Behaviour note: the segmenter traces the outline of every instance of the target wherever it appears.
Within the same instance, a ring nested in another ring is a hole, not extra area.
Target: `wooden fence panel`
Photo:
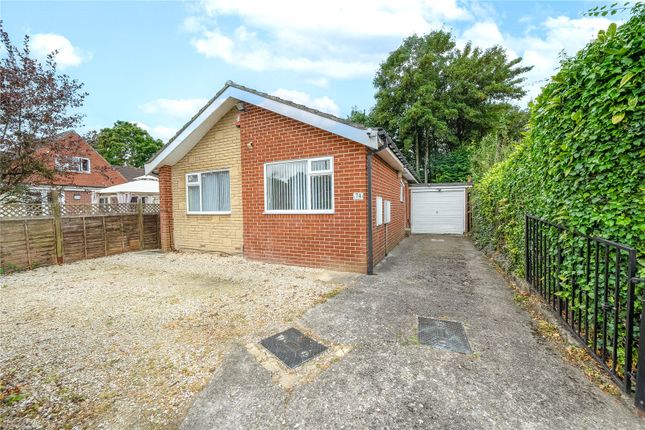
[[[72,218],[62,218],[63,250],[63,258],[64,262],[71,262],[80,260],[86,258],[85,253],[85,245],[83,225],[83,217],[74,217]]]
[[[124,240],[126,251],[135,251],[140,250],[139,239],[138,220],[137,215],[127,215],[122,217]]]
[[[25,221],[27,228],[31,264],[30,267],[34,267],[55,264],[56,260],[54,229],[53,223],[51,219],[34,219]]]
[[[8,272],[61,262],[70,262],[143,249],[156,249],[160,247],[159,222],[159,213],[149,213],[159,209],[140,205],[128,213],[112,213],[101,215],[93,215],[87,209],[84,215],[70,216],[60,215],[62,211],[56,207],[49,211],[54,215],[40,214],[21,218],[0,216],[0,266],[4,272]],[[57,252],[57,242],[62,249]],[[55,228],[60,224],[60,232]]]
[[[4,222],[0,225],[0,250],[2,257],[2,268],[6,271],[17,270],[29,267],[29,261],[27,241],[27,237],[25,233],[24,224],[23,220]]]
[[[144,233],[144,249],[156,249],[160,247],[159,224],[159,215],[143,215]]]
[[[85,217],[86,242],[88,258],[93,258],[107,255],[106,252],[103,221],[103,217]]]
[[[122,232],[122,221],[120,216],[107,216],[109,217],[104,217],[105,221],[105,225],[107,248],[107,255],[112,255],[124,252],[125,250],[123,237]]]

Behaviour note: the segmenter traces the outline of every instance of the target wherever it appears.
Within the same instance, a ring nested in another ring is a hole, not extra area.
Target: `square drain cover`
[[[291,328],[287,330],[262,340],[261,344],[274,355],[290,368],[294,368],[309,360],[325,351],[327,347],[306,336],[296,329]]]
[[[458,322],[434,319],[432,318],[418,317],[418,334],[419,342],[424,345],[428,345],[434,348],[438,349],[466,354],[470,354],[471,350],[462,324]]]

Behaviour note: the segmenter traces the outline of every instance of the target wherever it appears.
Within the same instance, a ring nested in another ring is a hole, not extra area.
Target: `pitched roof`
[[[141,176],[145,174],[144,168],[133,167],[129,166],[123,166],[113,165],[113,169],[114,168],[125,177],[128,182],[132,181],[136,178]]]
[[[378,149],[377,134],[385,134],[384,130],[376,128],[372,129],[312,108],[237,84],[232,81],[227,81],[225,86],[198,111],[145,165],[145,169],[148,173],[160,166],[164,162],[172,164],[185,155],[214,124],[239,101],[246,102],[308,124],[364,145],[372,149]],[[410,180],[418,182],[409,164],[392,139],[386,135],[387,145],[403,168],[405,176]],[[182,151],[179,146],[186,146]]]

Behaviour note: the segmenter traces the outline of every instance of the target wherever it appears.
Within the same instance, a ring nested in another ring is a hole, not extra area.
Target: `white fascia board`
[[[144,166],[146,175],[150,174],[153,170],[162,165],[173,165],[186,155],[225,113],[229,111],[234,105],[236,101],[226,94],[228,89],[219,97],[212,101],[200,115],[196,118],[167,146],[152,160]]]
[[[468,188],[472,188],[472,185],[447,185],[421,184],[417,186],[410,187],[411,192],[418,192],[418,193],[430,191],[437,191],[438,189],[453,190],[464,190]]]
[[[173,165],[187,154],[218,120],[239,101],[248,103],[327,131],[364,145],[373,149],[377,149],[376,133],[369,137],[367,131],[311,112],[234,87],[228,87],[217,99],[213,100],[208,107],[183,130],[179,136],[150,162],[145,164],[145,173],[148,174],[163,164]]]

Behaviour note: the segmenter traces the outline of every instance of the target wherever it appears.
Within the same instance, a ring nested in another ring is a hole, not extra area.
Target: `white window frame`
[[[377,195],[375,204],[376,208],[376,226],[382,225],[383,223],[383,201],[382,197],[378,196]]]
[[[224,211],[202,211],[201,209],[203,206],[202,202],[201,179],[201,174],[224,172],[228,172],[229,176],[229,206],[232,206],[231,197],[231,177],[229,169],[217,169],[213,170],[186,173],[185,177],[186,211],[187,215],[230,215],[232,210]],[[189,211],[189,192],[188,187],[197,185],[199,188],[199,195],[200,211]],[[199,181],[191,183],[188,182],[188,176],[197,175]]]
[[[91,160],[86,157],[70,157],[68,162],[62,162],[60,158],[56,158],[55,163],[56,169],[60,171],[64,171],[68,172],[90,174],[91,172]],[[87,161],[88,170],[86,171],[82,169],[83,161]],[[76,164],[76,168],[72,167]]]
[[[333,156],[322,157],[295,159],[270,162],[264,164],[264,214],[334,214],[335,210],[334,165],[334,161]],[[288,210],[268,210],[267,179],[267,166],[288,163],[301,162],[307,160],[306,201],[308,209]],[[311,181],[313,176],[331,176],[331,209],[311,209]],[[331,163],[328,170],[312,172],[311,168],[312,162],[327,160]]]
[[[391,221],[391,203],[388,199],[383,201],[384,211],[383,209],[384,214],[383,218],[384,224],[389,224]]]

